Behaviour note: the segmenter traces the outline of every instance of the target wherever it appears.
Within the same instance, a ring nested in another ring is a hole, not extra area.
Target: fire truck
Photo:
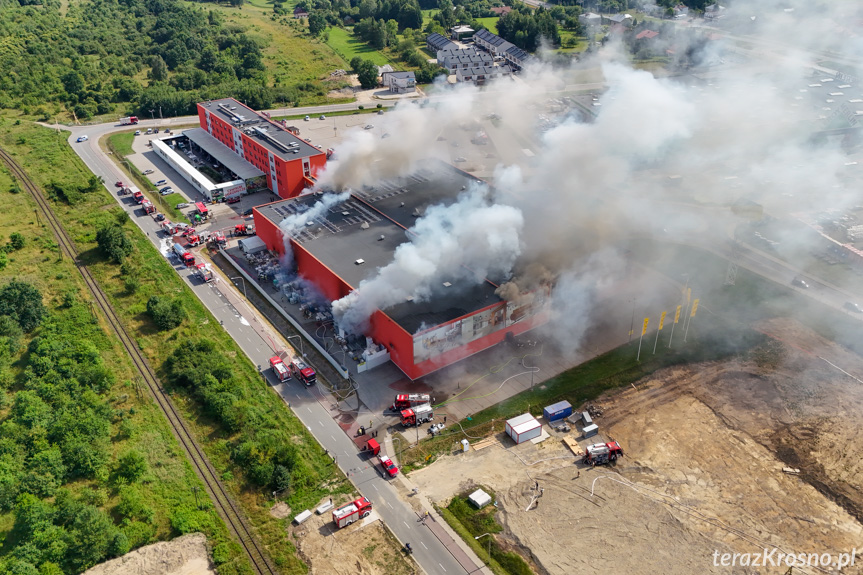
[[[235,226],[234,231],[234,235],[236,236],[255,235],[255,231],[254,224],[239,224]]]
[[[182,262],[188,267],[190,267],[195,264],[195,260],[194,255],[190,252],[184,247],[177,243],[173,243],[173,251]]]
[[[272,368],[276,377],[280,382],[285,381],[291,379],[291,375],[289,371],[285,365],[280,357],[274,355],[269,361]]]
[[[623,452],[617,441],[610,441],[612,442],[595,444],[587,446],[583,459],[583,463],[591,465],[601,465],[616,461],[618,458],[623,456]]]
[[[142,204],[145,198],[142,192],[138,191],[134,192],[133,193],[133,197],[134,201],[138,204]]]
[[[308,387],[313,386],[316,382],[316,373],[314,369],[310,367],[299,359],[295,358],[291,360],[290,367],[291,374]]]
[[[154,206],[150,200],[146,199],[144,199],[141,204],[142,207],[145,214],[150,214],[155,212],[156,210],[155,206]]]
[[[400,394],[395,396],[394,402],[390,408],[393,411],[399,411],[427,403],[431,403],[431,398],[429,394]]]
[[[121,125],[133,125],[138,124],[139,120],[138,117],[134,116],[130,116],[128,117],[122,117],[120,120]]]
[[[196,267],[196,275],[204,282],[209,282],[213,280],[215,276],[211,268],[210,264],[206,263],[199,263]]]
[[[338,528],[343,528],[353,523],[359,519],[367,517],[372,512],[372,502],[364,496],[338,508],[333,511],[333,520]]]
[[[425,404],[401,411],[400,415],[402,425],[406,427],[415,426],[428,422],[434,419],[434,415],[433,410],[430,404]]]

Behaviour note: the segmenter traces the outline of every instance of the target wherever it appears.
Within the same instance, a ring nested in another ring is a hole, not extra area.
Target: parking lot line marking
[[[439,563],[439,565],[444,571],[445,573],[446,571],[446,570],[443,566],[443,565]]]
[[[423,543],[425,542],[420,541],[421,545],[428,550],[427,546]]]

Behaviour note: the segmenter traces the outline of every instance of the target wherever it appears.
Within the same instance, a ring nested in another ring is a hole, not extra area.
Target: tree
[[[363,60],[358,69],[356,70],[360,84],[363,89],[371,89],[377,86],[378,80],[378,73],[377,66],[372,62],[368,60]]]
[[[83,92],[85,87],[83,79],[79,73],[74,70],[70,70],[61,77],[61,82],[67,93],[78,96]]]
[[[165,331],[173,329],[179,326],[186,317],[185,311],[180,300],[171,300],[158,296],[152,296],[147,303],[147,312],[159,329]]]
[[[168,75],[168,68],[164,59],[161,56],[157,55],[150,58],[150,68],[151,66],[150,77],[156,81],[163,81],[167,79]]]
[[[0,289],[0,315],[6,315],[14,319],[25,332],[29,332],[36,328],[41,322],[45,313],[45,309],[42,300],[42,295],[36,288],[27,283],[13,280]]]
[[[90,505],[83,505],[68,528],[67,543],[69,547],[67,558],[70,567],[76,572],[81,572],[102,561],[109,555],[109,551],[118,531],[111,520],[105,513]]]
[[[309,31],[311,35],[317,37],[325,30],[327,26],[326,19],[317,11],[315,11],[310,14],[308,21],[309,27]]]
[[[136,483],[148,470],[148,465],[146,460],[142,454],[134,449],[126,453],[119,458],[115,472],[116,477],[123,479],[129,483]]]
[[[100,229],[97,233],[97,243],[102,251],[115,263],[122,263],[126,257],[132,252],[133,246],[123,229],[118,224],[110,224]]]

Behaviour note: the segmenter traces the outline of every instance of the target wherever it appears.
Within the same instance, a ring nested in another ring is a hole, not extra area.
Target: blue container
[[[562,401],[549,406],[548,406],[543,409],[543,413],[546,420],[550,422],[565,418],[571,415],[573,411],[571,404],[566,401]]]

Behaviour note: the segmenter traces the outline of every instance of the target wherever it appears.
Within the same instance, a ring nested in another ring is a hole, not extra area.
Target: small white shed
[[[492,500],[489,494],[488,494],[481,489],[478,490],[469,495],[468,499],[477,509],[481,509],[490,503]]]
[[[506,421],[506,433],[518,444],[539,437],[542,431],[542,426],[531,414],[527,413],[513,418]]]
[[[249,255],[265,251],[267,247],[264,241],[260,238],[256,236],[251,237],[238,240],[238,246],[245,255]]]

